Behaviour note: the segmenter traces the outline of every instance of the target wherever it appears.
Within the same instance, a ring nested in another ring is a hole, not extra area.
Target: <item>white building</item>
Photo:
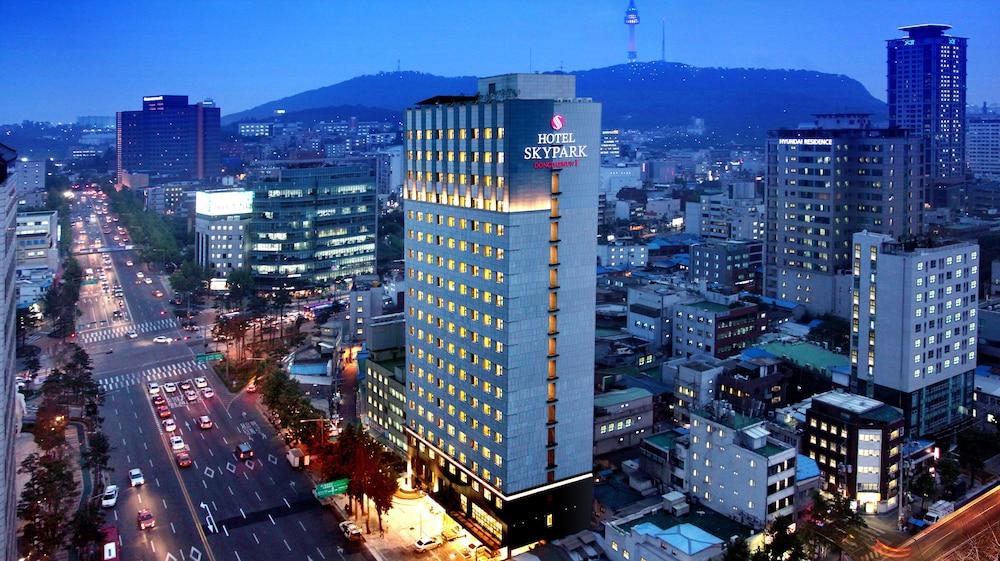
[[[240,123],[238,128],[240,137],[270,137],[273,133],[273,124],[269,123]]]
[[[16,188],[17,199],[20,206],[33,207],[44,207],[46,190],[46,160],[29,160],[23,157],[18,163],[13,175]]]
[[[626,330],[629,334],[663,347],[670,344],[672,335],[672,314],[674,305],[681,303],[695,301],[700,299],[686,291],[655,284],[628,288],[627,301],[628,307],[626,325]]]
[[[230,272],[245,267],[249,236],[248,230],[253,207],[253,192],[240,189],[211,191],[199,191],[195,193],[195,259],[202,266],[210,270],[216,278],[225,278]]]
[[[686,466],[690,488],[688,492],[709,508],[758,529],[782,516],[791,515],[794,511],[796,449],[772,437],[763,420],[747,417],[734,411],[724,402],[716,402],[714,410],[691,412],[690,441]]]
[[[690,411],[703,409],[713,401],[719,399],[717,392],[717,380],[724,370],[723,362],[709,355],[703,355],[695,357],[672,360],[664,364],[664,368],[673,370],[672,375],[674,382],[674,421],[681,425],[690,424]]]
[[[601,105],[576,96],[574,75],[513,74],[480,79],[477,96],[436,96],[405,111],[406,183],[404,187],[407,342],[407,428],[410,474],[481,539],[508,555],[516,553],[524,546],[582,530],[590,523],[592,504],[593,389],[598,179]]]
[[[966,242],[937,242],[932,246],[897,242],[888,235],[861,232],[854,235],[852,252],[854,287],[852,299],[852,390],[903,410],[908,434],[914,437],[931,434],[954,424],[971,413],[977,355],[977,303],[979,268],[979,249],[977,244]]]
[[[702,196],[697,211],[701,213],[697,222],[699,229],[698,234],[709,240],[762,240],[764,236],[765,224],[765,215],[763,202],[759,199],[751,198],[732,198],[723,193]],[[690,208],[692,203],[687,203]]]
[[[610,243],[598,244],[597,251],[598,266],[607,267],[620,267],[620,266],[641,268],[646,266],[648,262],[648,255],[647,246],[640,244],[634,244],[622,242],[608,242]]]
[[[367,331],[373,318],[383,315],[386,296],[386,291],[376,275],[361,275],[353,279],[351,290],[348,295],[348,322],[350,326],[350,338],[356,341],[363,341],[367,339]]]
[[[966,162],[971,172],[977,177],[992,179],[1000,179],[1000,114],[971,115],[967,118],[966,129]]]
[[[39,211],[35,212],[18,213],[16,217],[16,280],[18,288],[17,307],[27,307],[41,300],[51,285],[60,265],[59,252],[60,231],[57,211]]]
[[[9,174],[15,164],[15,153],[0,143],[0,218],[4,235],[3,242],[0,246],[0,309],[2,313],[0,321],[0,377],[4,382],[0,387],[0,409],[4,412],[2,425],[0,429],[0,482],[2,486],[0,493],[0,527],[4,533],[0,541],[0,559],[12,560],[18,558],[16,545],[17,515],[17,499],[15,491],[15,483],[17,466],[15,460],[14,443],[21,426],[15,413],[18,401],[18,395],[13,380],[15,376],[15,304],[16,288],[14,275],[15,267],[15,252],[16,213],[18,202],[15,183]]]

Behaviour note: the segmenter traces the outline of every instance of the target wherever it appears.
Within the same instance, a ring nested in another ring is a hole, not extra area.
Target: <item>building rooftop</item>
[[[699,409],[693,409],[690,414],[722,424],[734,430],[741,430],[756,424],[764,422],[761,419],[753,418],[731,410],[722,415],[715,415],[707,410]]]
[[[805,342],[793,343],[773,342],[761,345],[759,347],[775,356],[781,357],[795,364],[823,372],[831,370],[835,367],[850,367],[850,361],[848,356],[834,353],[814,344]]]
[[[369,359],[368,362],[376,364],[385,370],[391,373],[394,372],[395,368],[405,369],[405,357],[397,357],[374,360],[376,359]]]
[[[650,392],[641,388],[625,388],[627,389],[614,390],[594,395],[594,407],[608,407],[625,403],[639,399],[647,398],[653,396]]]
[[[786,451],[790,449],[791,446],[779,444],[775,441],[768,441],[765,445],[752,451],[764,457],[769,458],[773,456]]]
[[[644,441],[658,448],[665,450],[672,450],[676,441],[686,435],[686,429],[673,429],[652,435],[644,439]]]
[[[659,528],[668,529],[679,525],[686,524],[694,526],[713,536],[717,536],[726,540],[733,536],[749,537],[753,532],[751,528],[707,508],[702,508],[681,516],[675,516],[664,510],[658,510],[627,521],[612,523],[624,531],[631,531],[638,526],[645,524],[651,524]]]
[[[829,404],[856,414],[864,413],[883,405],[883,403],[877,400],[863,396],[854,394],[837,391],[830,391],[814,395],[813,400]]]
[[[688,555],[693,555],[717,545],[721,545],[724,541],[692,524],[681,524],[663,529],[649,522],[645,522],[632,528],[632,530],[637,533],[653,536],[667,543]]]
[[[705,311],[713,313],[719,313],[727,311],[731,308],[725,305],[707,301],[701,301],[684,305],[686,306]]]
[[[798,482],[820,476],[820,470],[817,462],[811,458],[802,454],[798,454],[796,460],[796,481]]]

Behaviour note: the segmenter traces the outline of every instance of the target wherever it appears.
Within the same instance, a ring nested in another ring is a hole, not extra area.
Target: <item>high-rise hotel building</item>
[[[510,555],[525,545],[583,529],[589,524],[592,502],[592,442],[596,240],[601,106],[576,96],[574,75],[513,74],[479,79],[478,95],[431,97],[406,111],[405,256],[408,292],[406,300],[407,433],[411,474],[458,520],[484,542]]]

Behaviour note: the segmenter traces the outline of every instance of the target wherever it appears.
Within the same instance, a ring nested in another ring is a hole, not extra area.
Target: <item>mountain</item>
[[[688,125],[694,117],[703,118],[708,129],[719,138],[741,142],[760,141],[769,129],[794,126],[811,119],[811,114],[826,112],[871,112],[876,120],[886,118],[886,104],[875,98],[858,82],[850,77],[813,71],[734,68],[702,68],[667,62],[646,62],[576,71],[578,95],[592,98],[603,103],[603,126],[643,129]],[[473,94],[476,89],[476,78],[471,76],[447,77],[409,71],[361,76],[336,84],[301,93],[226,116],[223,123],[269,117],[276,108],[294,111],[346,105],[358,105],[399,111],[423,99],[442,94]]]

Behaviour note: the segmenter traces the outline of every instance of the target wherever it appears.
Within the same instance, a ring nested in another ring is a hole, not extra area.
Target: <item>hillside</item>
[[[693,117],[701,117],[718,137],[739,142],[760,140],[768,129],[795,126],[819,112],[854,111],[874,113],[876,119],[885,118],[885,104],[871,95],[860,83],[846,76],[803,70],[783,70],[693,67],[677,63],[649,62],[577,71],[578,95],[602,101],[604,126],[644,129],[688,124]],[[289,112],[346,105],[355,105],[399,111],[419,100],[440,94],[472,94],[476,87],[476,79],[470,76],[445,77],[415,72],[388,72],[354,78],[343,82],[294,95],[224,117],[225,123],[271,116],[274,109],[281,108]]]

